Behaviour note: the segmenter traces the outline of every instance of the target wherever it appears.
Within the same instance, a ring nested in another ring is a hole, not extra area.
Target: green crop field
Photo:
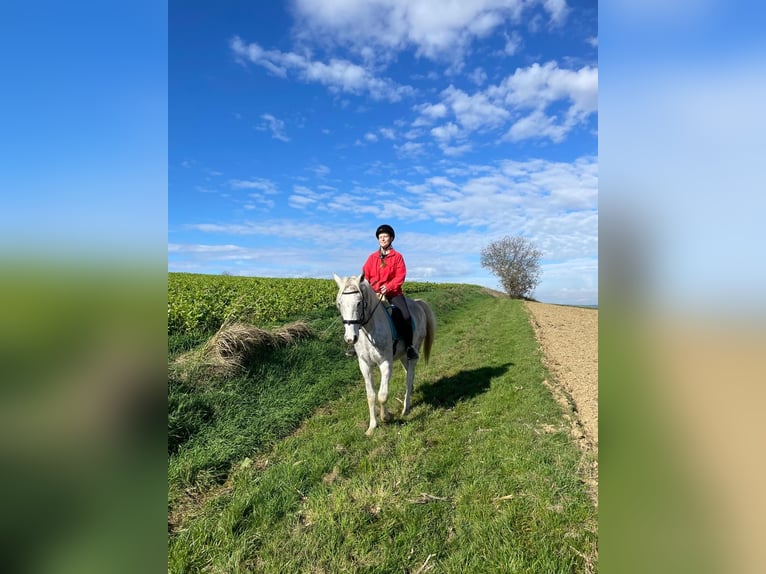
[[[333,308],[337,287],[332,279],[290,279],[219,276],[179,273],[168,273],[168,335],[209,333],[219,328],[224,321],[233,317],[239,317],[259,325],[267,325],[309,315],[317,311]],[[429,289],[431,284],[419,282],[407,284],[407,294],[412,295]],[[445,286],[454,289],[457,285]]]
[[[342,328],[334,303],[337,288],[331,279],[276,279],[170,274],[168,304],[169,369],[168,458],[168,572],[594,572],[597,568],[597,513],[580,475],[590,462],[571,440],[562,412],[543,384],[547,376],[523,302],[490,296],[483,288],[467,285],[405,284],[406,294],[428,301],[437,316],[437,331],[430,364],[418,363],[412,412],[402,419],[397,412],[405,388],[401,365],[395,366],[389,401],[394,420],[379,426],[371,438],[364,436],[368,415],[363,382],[356,361],[343,355]],[[297,319],[308,326],[310,334],[289,344],[270,347],[233,375],[192,367],[178,360],[202,347],[223,323],[237,319],[270,330]]]

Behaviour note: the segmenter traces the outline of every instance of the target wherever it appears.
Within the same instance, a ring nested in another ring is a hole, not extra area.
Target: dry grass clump
[[[266,351],[289,345],[312,334],[311,327],[301,320],[282,326],[272,331],[265,330],[255,326],[239,322],[227,322],[199,349],[183,355],[175,361],[176,365],[187,368],[200,367],[220,375],[231,375],[243,371],[257,359],[258,355]]]

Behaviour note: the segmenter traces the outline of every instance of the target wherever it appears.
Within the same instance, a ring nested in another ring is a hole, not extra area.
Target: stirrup
[[[414,346],[410,345],[407,349],[407,355],[408,359],[418,359],[419,355],[417,351],[414,347]]]

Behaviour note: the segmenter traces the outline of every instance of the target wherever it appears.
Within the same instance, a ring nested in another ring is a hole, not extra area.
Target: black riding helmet
[[[376,238],[382,233],[386,233],[390,235],[392,240],[395,238],[395,234],[394,230],[390,225],[384,224],[378,227],[375,234]]]

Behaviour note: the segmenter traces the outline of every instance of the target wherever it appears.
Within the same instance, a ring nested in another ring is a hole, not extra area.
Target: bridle
[[[345,295],[360,294],[361,298],[362,308],[361,319],[345,319],[341,314],[341,318],[344,325],[357,325],[364,326],[369,322],[382,299],[379,299],[368,315],[366,319],[364,319],[367,307],[367,300],[360,288],[359,290],[353,291],[342,291],[341,296]]]

